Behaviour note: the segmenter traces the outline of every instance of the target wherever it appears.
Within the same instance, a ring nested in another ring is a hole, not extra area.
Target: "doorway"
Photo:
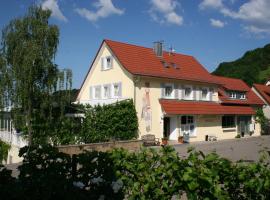
[[[250,128],[251,120],[251,116],[238,116],[237,118],[238,130],[238,134],[242,136],[243,137],[247,135],[250,135]]]
[[[163,133],[163,137],[169,138],[170,132],[170,118],[168,117],[164,117],[163,121],[164,119]]]

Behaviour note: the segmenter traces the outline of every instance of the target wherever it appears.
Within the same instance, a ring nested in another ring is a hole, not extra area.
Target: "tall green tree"
[[[35,131],[34,126],[38,118],[47,121],[52,120],[51,115],[54,106],[52,94],[59,89],[71,88],[71,71],[60,72],[55,62],[55,58],[59,41],[59,30],[57,26],[49,24],[49,18],[52,13],[48,10],[44,10],[39,6],[31,6],[25,16],[13,20],[2,30],[2,40],[0,54],[0,88],[1,96],[0,102],[2,107],[12,106],[13,114],[18,120],[13,121],[18,122],[24,127],[28,137],[29,144],[31,145]]]

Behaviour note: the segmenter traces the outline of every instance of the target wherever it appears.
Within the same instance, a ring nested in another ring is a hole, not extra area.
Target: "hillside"
[[[235,78],[239,78],[243,80],[248,84],[251,85],[254,83],[264,83],[269,77],[270,79],[270,44],[266,44],[263,48],[259,48],[249,51],[248,51],[240,58],[234,61],[230,62],[225,62],[221,63],[213,73],[213,74]]]

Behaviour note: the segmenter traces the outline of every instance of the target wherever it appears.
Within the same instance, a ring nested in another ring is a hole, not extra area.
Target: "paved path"
[[[258,161],[260,158],[261,153],[259,152],[263,151],[269,154],[270,156],[270,136],[261,136],[257,137],[251,137],[235,139],[226,140],[211,142],[202,142],[187,144],[177,144],[173,145],[176,150],[179,154],[180,156],[185,157],[188,155],[187,151],[188,147],[194,146],[196,150],[200,150],[206,154],[211,152],[214,151],[222,157],[228,158],[229,159],[233,161],[237,161],[241,159],[246,161],[249,162]]]

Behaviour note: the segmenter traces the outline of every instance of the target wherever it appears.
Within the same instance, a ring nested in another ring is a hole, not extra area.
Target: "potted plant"
[[[162,145],[167,145],[168,143],[168,138],[167,137],[163,137],[162,140]]]
[[[178,139],[178,143],[182,143],[180,144],[184,143],[184,141],[183,136],[179,136]]]

